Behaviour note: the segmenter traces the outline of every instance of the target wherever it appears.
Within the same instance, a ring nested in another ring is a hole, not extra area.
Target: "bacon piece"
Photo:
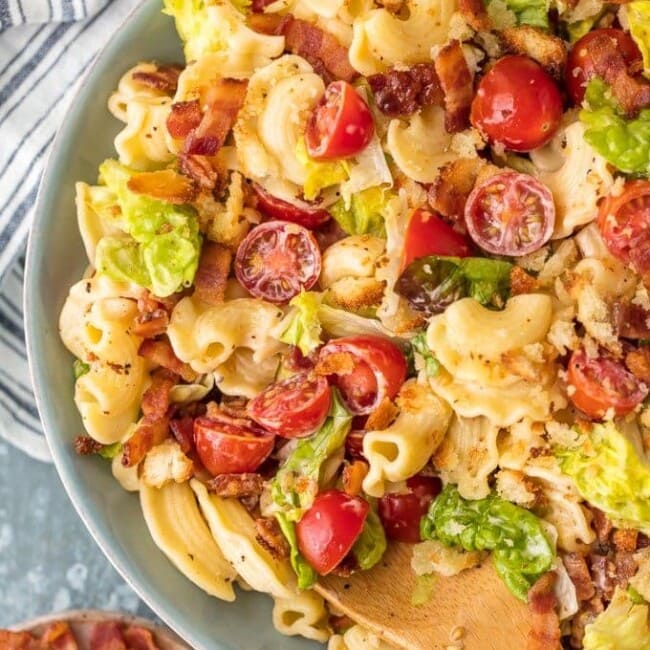
[[[568,574],[576,589],[576,594],[579,601],[584,601],[589,600],[595,596],[595,588],[584,556],[575,552],[566,554],[562,559]]]
[[[571,619],[571,629],[570,644],[572,648],[581,649],[583,646],[583,640],[586,626],[593,622],[597,615],[604,611],[604,604],[602,598],[596,596],[580,611]]]
[[[556,610],[557,602],[553,589],[557,578],[556,573],[550,572],[540,577],[528,592],[529,608],[532,614],[531,621],[532,625],[527,640],[527,650],[561,650],[561,634],[559,617]]]
[[[351,496],[356,496],[360,494],[362,487],[362,482],[368,472],[369,468],[368,463],[362,460],[354,460],[352,463],[343,465],[342,478],[343,488],[346,493]]]
[[[188,136],[190,132],[197,128],[201,122],[203,116],[198,99],[189,101],[179,102],[171,104],[171,110],[166,122],[167,130],[172,137],[180,139]]]
[[[533,26],[524,24],[519,26],[507,28],[498,33],[500,40],[504,48],[509,52],[527,56],[537,62],[553,76],[560,77],[564,70],[567,58],[567,48],[562,39]]]
[[[182,361],[176,356],[170,343],[165,337],[161,339],[147,339],[142,342],[138,351],[139,355],[180,376],[185,382],[192,382],[196,380],[197,374],[190,365]]]
[[[78,645],[74,636],[67,622],[63,621],[58,621],[49,625],[44,632],[41,638],[41,645],[49,650],[78,650]]]
[[[600,595],[602,595],[606,600],[610,600],[614,593],[616,570],[614,563],[605,555],[600,555],[594,554],[589,557],[590,563],[590,571],[594,585]]]
[[[410,115],[422,107],[432,105],[441,105],[444,100],[444,96],[437,73],[433,64],[422,63],[415,65],[407,70],[391,70],[387,72],[369,76],[368,81],[374,94],[375,103],[381,112],[391,117]]]
[[[197,183],[192,179],[171,169],[164,169],[151,172],[142,172],[134,174],[127,182],[127,188],[136,193],[169,203],[179,205],[190,203],[195,200],[198,190]]]
[[[255,518],[256,539],[271,555],[277,559],[287,558],[289,555],[289,546],[284,536],[281,531],[278,523],[275,518]]]
[[[349,62],[348,49],[339,42],[336,37],[307,21],[290,17],[280,25],[281,33],[285,36],[286,48],[295,54],[302,56],[313,66],[314,70],[328,82],[338,78],[350,82],[359,75]]]
[[[179,297],[173,297],[162,299],[155,296],[147,290],[142,293],[137,302],[138,310],[138,315],[134,321],[132,328],[133,333],[144,338],[153,338],[165,332],[169,321],[169,314]]]
[[[159,368],[152,373],[151,378],[151,383],[143,395],[141,408],[144,415],[163,416],[169,407],[170,391],[177,382],[177,375],[165,368]]]
[[[469,25],[476,31],[492,31],[492,22],[487,12],[485,5],[482,0],[459,0],[458,7],[460,13],[465,22]]]
[[[263,13],[264,9],[269,5],[273,3],[276,0],[252,0],[251,5],[251,11],[255,13]]]
[[[169,423],[170,431],[180,446],[182,453],[189,456],[195,451],[195,447],[193,431],[193,426],[194,418],[189,416],[185,416],[178,418],[172,418]]]
[[[445,117],[445,128],[450,133],[455,133],[468,127],[471,104],[473,99],[473,78],[464,56],[459,40],[453,40],[439,50],[434,60],[434,64],[444,95]]]
[[[629,581],[638,571],[638,563],[634,556],[634,552],[616,552],[614,558],[615,573],[614,578],[616,584],[623,589],[627,588]]]
[[[188,176],[198,183],[199,187],[210,192],[216,188],[219,178],[219,174],[207,156],[191,155],[185,154],[181,152],[178,157],[179,161],[179,168],[182,173]]]
[[[631,75],[622,53],[617,45],[617,41],[605,33],[596,33],[590,45],[590,49],[595,75],[600,77],[611,86],[613,95],[629,119],[635,117],[640,110],[650,106],[650,84]]]
[[[262,475],[255,473],[231,473],[229,474],[221,474],[207,481],[206,485],[208,490],[219,496],[226,498],[238,498],[254,496],[258,496],[262,493],[264,486],[264,481]]]
[[[197,155],[214,156],[223,145],[237,117],[238,113],[244,102],[248,81],[244,80],[225,78],[219,78],[211,85],[206,94],[206,109],[198,126],[187,135],[184,145],[183,152],[190,155]]]
[[[122,631],[123,637],[129,649],[130,650],[160,650],[154,639],[151,631],[140,626],[131,625]]]
[[[27,632],[14,632],[7,630],[0,630],[0,648],[3,650],[40,650],[40,643]]]
[[[267,35],[282,35],[286,23],[293,19],[291,15],[281,16],[277,14],[263,14],[255,12],[247,18],[247,23],[250,28],[259,33]]]
[[[177,65],[168,65],[166,66],[156,65],[156,70],[151,72],[139,71],[132,73],[132,79],[144,85],[161,91],[171,96],[176,92],[179,76],[183,68]]]
[[[525,294],[535,292],[538,288],[539,284],[536,278],[530,275],[522,268],[518,266],[513,266],[510,273],[511,291],[512,295]]]
[[[232,252],[224,245],[213,242],[206,242],[203,246],[199,263],[195,278],[195,289],[194,296],[203,302],[212,305],[217,305],[224,302],[226,287],[232,259]]]
[[[609,541],[609,536],[614,526],[605,513],[597,508],[591,507],[590,509],[593,516],[592,521],[592,525],[597,537],[598,541],[601,545],[607,545]]]
[[[637,339],[650,339],[650,313],[643,306],[627,301],[616,301],[612,307],[612,312],[616,328],[617,335],[624,338]]]
[[[74,445],[75,453],[81,456],[94,455],[103,449],[105,445],[86,435],[80,435],[75,438]]]
[[[93,626],[89,641],[89,650],[127,650],[120,627],[117,622],[109,621],[97,623]]]

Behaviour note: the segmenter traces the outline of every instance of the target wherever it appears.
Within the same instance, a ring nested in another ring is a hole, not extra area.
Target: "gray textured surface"
[[[5,443],[0,442],[0,627],[4,627],[32,617],[72,608],[89,608],[116,610],[134,613],[150,618],[155,617],[110,565],[85,529],[70,502],[53,467],[31,459]]]

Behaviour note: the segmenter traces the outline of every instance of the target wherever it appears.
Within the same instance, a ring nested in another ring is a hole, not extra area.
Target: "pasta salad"
[[[272,595],[274,625],[284,634],[305,636],[340,650],[389,645],[328,607],[312,588],[320,576],[372,570],[391,543],[410,544],[414,574],[452,576],[489,559],[514,597],[529,603],[533,623],[527,648],[650,648],[650,463],[650,253],[650,1],[613,4],[588,0],[163,0],[184,45],[185,63],[141,62],[125,72],[107,105],[123,126],[115,140],[115,157],[102,162],[97,183],[76,183],[77,219],[90,267],[71,289],[59,317],[61,338],[74,357],[75,399],[86,432],[74,442],[80,454],[100,454],[124,489],[137,492],[152,539],[186,577],[211,595],[232,602],[236,583]]]

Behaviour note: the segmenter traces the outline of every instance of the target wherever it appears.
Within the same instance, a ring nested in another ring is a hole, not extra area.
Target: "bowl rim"
[[[75,122],[74,116],[83,111],[80,99],[99,65],[107,58],[112,58],[121,33],[141,14],[154,4],[161,5],[160,0],[140,0],[127,14],[99,51],[81,78],[71,97],[67,114],[73,117],[59,125],[45,162],[34,206],[32,221],[30,225],[27,243],[23,297],[23,309],[25,325],[26,350],[30,378],[39,415],[55,468],[66,493],[86,529],[111,565],[142,601],[175,633],[186,643],[196,650],[208,650],[196,639],[191,627],[175,620],[173,615],[155,593],[149,591],[133,577],[110,543],[76,494],[71,477],[63,470],[64,454],[60,446],[54,443],[54,436],[46,405],[45,388],[37,379],[36,362],[43,342],[39,341],[38,327],[33,318],[37,289],[36,278],[38,225],[44,220],[48,210],[46,203],[48,194],[52,192],[57,158],[63,155],[64,143],[70,138]],[[224,650],[226,646],[217,641]]]

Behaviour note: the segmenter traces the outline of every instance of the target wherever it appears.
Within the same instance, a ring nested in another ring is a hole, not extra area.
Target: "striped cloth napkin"
[[[63,120],[77,84],[100,50],[139,0],[0,0],[0,360],[0,436],[35,458],[46,461],[49,457],[31,390],[24,343],[22,304],[22,288],[25,244],[42,170],[57,129]]]

